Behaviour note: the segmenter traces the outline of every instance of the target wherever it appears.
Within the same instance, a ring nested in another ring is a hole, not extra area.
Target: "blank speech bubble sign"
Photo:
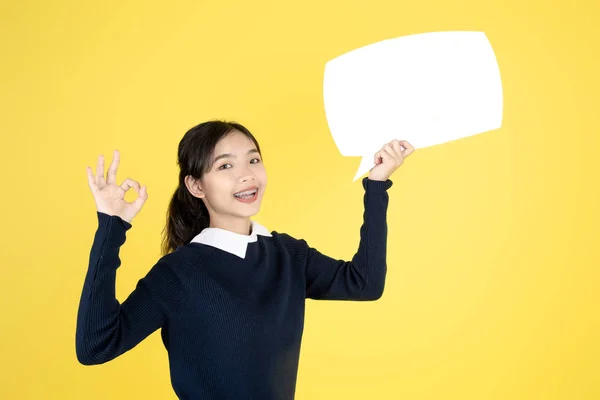
[[[385,40],[350,51],[327,62],[325,67],[323,88],[324,106],[329,129],[342,156],[363,156],[353,182],[375,166],[374,155],[386,143],[394,139],[406,140],[417,149],[451,141],[500,128],[502,123],[503,99],[500,73],[494,52],[484,32],[460,31],[423,33]]]

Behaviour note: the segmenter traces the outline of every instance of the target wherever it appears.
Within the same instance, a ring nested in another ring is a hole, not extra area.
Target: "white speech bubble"
[[[386,143],[394,139],[406,140],[417,149],[451,141],[496,129],[502,125],[503,103],[501,76],[494,52],[484,32],[459,31],[423,33],[385,40],[353,50],[327,62],[324,74],[323,92],[325,112],[330,131],[341,154],[345,156],[363,156],[354,180],[355,181],[374,166],[374,155]]]

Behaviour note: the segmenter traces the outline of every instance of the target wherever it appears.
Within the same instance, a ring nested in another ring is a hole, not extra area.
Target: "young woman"
[[[179,185],[170,201],[161,257],[121,305],[115,296],[116,272],[121,263],[119,253],[132,222],[148,198],[146,187],[129,177],[118,186],[116,178],[120,157],[116,149],[105,179],[103,155],[99,156],[95,177],[87,167],[88,182],[97,208],[98,226],[92,246],[77,317],[76,351],[79,362],[86,365],[101,364],[113,359],[131,349],[159,328],[168,353],[172,386],[180,399],[294,399],[306,299],[372,301],[382,297],[386,273],[386,256],[388,189],[393,185],[389,177],[415,149],[405,141],[392,140],[374,155],[374,167],[363,181],[365,209],[358,250],[350,262],[332,258],[309,246],[305,240],[268,229],[250,218],[259,211],[267,184],[267,176],[258,142],[245,127],[234,122],[214,120],[196,125],[184,135],[178,147]],[[123,199],[131,187],[140,195],[130,204]]]

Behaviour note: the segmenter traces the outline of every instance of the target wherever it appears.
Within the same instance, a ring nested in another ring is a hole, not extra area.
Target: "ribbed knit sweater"
[[[102,364],[128,351],[159,328],[168,355],[172,387],[179,399],[226,399],[289,400],[294,398],[304,320],[305,299],[372,301],[382,297],[387,269],[386,256],[388,190],[392,185],[392,180],[378,181],[363,178],[364,210],[358,249],[351,261],[333,258],[323,254],[302,239],[297,239],[285,233],[271,231],[271,236],[258,236],[256,241],[249,243],[244,258],[202,243],[191,242],[160,258],[121,304],[115,296],[116,272],[121,263],[119,252],[132,225],[119,217],[97,212],[98,224],[92,246],[78,311],[76,333],[76,352],[79,362],[85,365]]]

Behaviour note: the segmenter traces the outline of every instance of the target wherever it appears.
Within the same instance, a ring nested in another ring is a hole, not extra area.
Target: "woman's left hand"
[[[390,177],[393,172],[403,164],[405,158],[407,157],[415,151],[414,147],[406,141],[395,139],[383,146],[381,150],[374,155],[374,160],[375,166],[370,171],[368,179],[372,180],[385,181]]]

